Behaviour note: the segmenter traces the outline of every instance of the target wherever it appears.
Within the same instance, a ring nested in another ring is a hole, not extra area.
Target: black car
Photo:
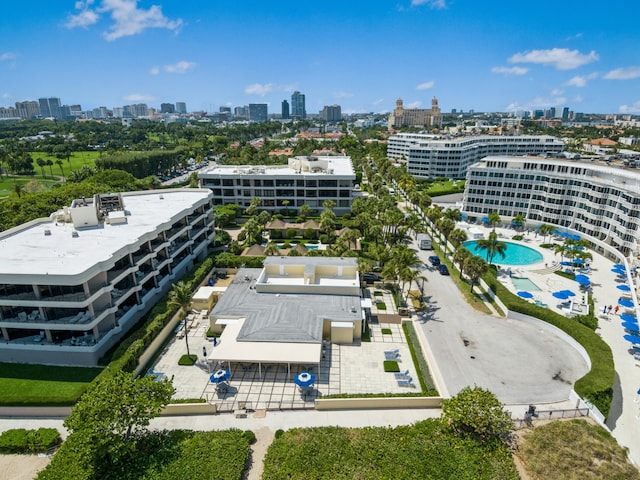
[[[442,264],[438,265],[438,270],[441,275],[449,275],[449,271],[446,265]]]
[[[363,281],[368,284],[372,284],[372,283],[381,281],[383,280],[381,276],[374,273],[363,273],[362,276]]]
[[[439,257],[434,255],[435,256],[430,256],[429,255],[428,260],[432,266],[436,266],[440,265],[440,261]]]

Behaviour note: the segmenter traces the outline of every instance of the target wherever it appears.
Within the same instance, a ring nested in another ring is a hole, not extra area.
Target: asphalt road
[[[423,274],[427,279],[424,287],[428,308],[418,316],[417,325],[423,329],[450,395],[454,395],[466,386],[476,385],[491,390],[504,404],[553,403],[568,400],[572,384],[589,370],[584,360],[575,349],[551,332],[523,322],[475,312],[466,302],[451,277],[441,275],[427,263],[427,258],[435,252],[428,250],[419,250],[414,242],[413,246],[424,264]]]

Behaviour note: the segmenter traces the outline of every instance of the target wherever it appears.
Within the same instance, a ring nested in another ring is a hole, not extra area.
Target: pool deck
[[[587,274],[591,281],[591,287],[587,293],[592,296],[599,325],[596,331],[611,348],[617,376],[612,404],[607,424],[620,444],[630,449],[629,454],[636,465],[640,465],[640,436],[636,433],[640,425],[640,396],[637,392],[640,385],[639,369],[640,361],[633,358],[631,344],[622,338],[626,333],[621,324],[620,315],[627,313],[640,318],[638,307],[638,293],[640,289],[640,278],[629,273],[620,276],[612,272],[614,262],[592,251],[593,258],[590,263],[591,271]],[[538,286],[540,291],[530,291],[534,296],[530,302],[546,305],[550,309],[569,317],[588,312],[587,307],[581,307],[585,294],[578,283],[552,273],[565,267],[558,263],[563,260],[551,250],[539,246],[543,243],[563,243],[564,239],[538,235],[532,231],[528,235],[525,231],[523,241],[512,240],[512,236],[520,234],[511,228],[495,228],[501,240],[522,244],[536,249],[543,254],[543,260],[530,265],[516,266],[501,266],[499,279],[504,286],[514,293],[518,292],[510,277],[528,278]],[[553,297],[553,292],[566,289],[576,292],[576,297],[570,297],[571,303]],[[629,297],[636,307],[615,309],[620,297]],[[624,283],[631,287],[631,292],[623,292],[616,287]],[[491,229],[483,226],[472,226],[484,232],[486,238]],[[610,313],[604,313],[604,308],[610,305],[614,307]],[[635,264],[627,267],[640,266],[640,261],[636,259]],[[494,263],[500,265],[498,258]]]

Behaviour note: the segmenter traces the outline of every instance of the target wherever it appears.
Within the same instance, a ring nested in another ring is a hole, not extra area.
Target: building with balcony
[[[90,199],[76,199],[70,206],[52,214],[50,218],[34,220],[0,234],[0,361],[10,362],[96,366],[100,357],[116,344],[143,315],[147,313],[183,274],[192,268],[196,260],[203,259],[215,235],[210,191],[198,188],[96,195]]]
[[[479,220],[494,211],[507,221],[519,215],[524,216],[527,225],[550,224],[579,234],[593,243],[594,250],[605,256],[612,248],[626,256],[638,253],[638,243],[640,239],[640,174],[632,170],[592,163],[533,157],[508,157],[489,156],[468,169],[462,209],[470,221]]]
[[[446,137],[430,135],[400,133],[389,138],[388,147],[388,157],[406,162],[408,173],[418,178],[444,178],[464,179],[468,168],[485,157],[491,155],[556,155],[564,149],[564,143],[560,140],[549,135],[537,136],[524,135],[518,136],[508,136],[486,135],[455,137]]]
[[[354,191],[355,174],[350,156],[301,156],[288,159],[288,165],[262,166],[218,166],[198,173],[201,188],[211,188],[213,195],[213,205],[235,204],[245,207],[249,206],[254,196],[261,199],[261,208],[273,211],[283,208],[299,209],[304,203],[313,209],[321,209],[325,200],[333,200],[336,204],[335,212],[339,214],[346,213],[350,211],[353,196],[360,193]]]
[[[388,118],[388,128],[390,129],[405,127],[431,127],[440,128],[442,124],[442,116],[441,111],[438,105],[438,100],[434,97],[432,100],[432,109],[404,108],[402,99],[397,99],[395,108]]]

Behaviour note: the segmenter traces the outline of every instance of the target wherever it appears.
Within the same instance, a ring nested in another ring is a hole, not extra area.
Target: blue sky
[[[581,0],[521,2],[464,0],[313,1],[219,0],[27,0],[3,1],[0,10],[0,105],[7,106],[23,100],[59,96],[64,104],[81,104],[83,108],[141,103],[157,107],[163,102],[185,101],[189,110],[217,110],[221,106],[269,103],[269,113],[279,113],[281,102],[297,89],[306,95],[307,112],[316,113],[325,105],[340,104],[345,112],[386,112],[393,109],[396,97],[404,98],[405,106],[428,108],[436,95],[443,110],[503,111],[568,106],[571,110],[589,113],[640,113],[640,2],[609,3]]]

